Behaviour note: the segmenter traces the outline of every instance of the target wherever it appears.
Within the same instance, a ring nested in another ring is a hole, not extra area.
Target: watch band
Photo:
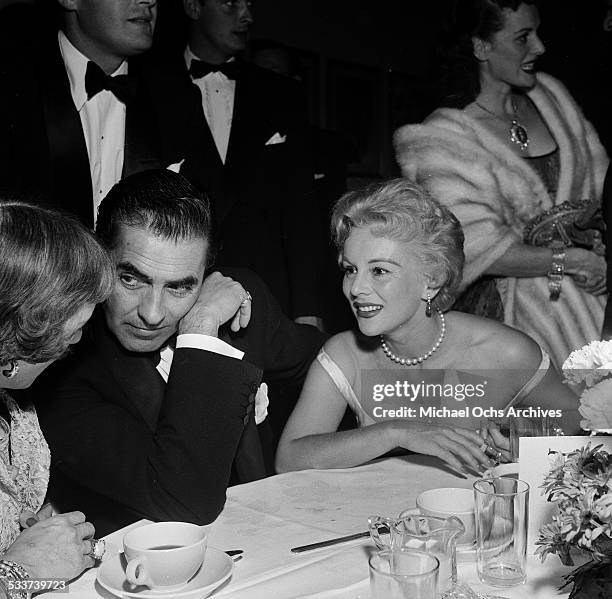
[[[562,281],[564,276],[565,268],[565,248],[552,248],[551,268],[548,274],[548,279],[549,297],[550,301],[557,301],[560,297]]]

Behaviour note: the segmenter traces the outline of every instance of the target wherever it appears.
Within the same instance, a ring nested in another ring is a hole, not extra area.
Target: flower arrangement
[[[543,492],[549,501],[557,502],[558,512],[549,523],[540,528],[537,552],[543,560],[550,554],[557,554],[564,565],[574,566],[569,550],[577,547],[590,554],[591,560],[567,575],[565,585],[574,584],[569,599],[602,599],[612,597],[612,455],[598,446],[593,447],[589,444],[566,455],[557,452],[551,469],[542,486]]]
[[[579,412],[584,417],[581,421],[581,426],[584,430],[606,432],[612,432],[612,378],[608,378],[612,373],[612,340],[607,341],[594,341],[571,353],[562,366],[565,382],[572,385],[583,387],[580,402]]]

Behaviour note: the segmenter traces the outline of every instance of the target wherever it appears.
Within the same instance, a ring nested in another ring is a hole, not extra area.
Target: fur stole
[[[463,284],[467,285],[477,278],[513,244],[522,242],[524,227],[534,216],[566,200],[592,198],[600,201],[603,182],[608,163],[607,155],[595,132],[563,85],[549,75],[539,74],[537,84],[528,94],[544,119],[559,147],[561,172],[556,198],[551,198],[537,172],[522,158],[513,152],[474,119],[461,110],[444,108],[435,111],[420,125],[406,125],[395,132],[394,141],[398,161],[404,176],[422,185],[440,202],[450,208],[460,221],[464,229],[466,261]]]

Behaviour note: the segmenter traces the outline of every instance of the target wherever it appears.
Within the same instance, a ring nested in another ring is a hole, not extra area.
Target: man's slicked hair
[[[209,200],[182,175],[166,169],[154,169],[130,175],[114,185],[99,207],[96,229],[97,237],[111,250],[116,246],[120,225],[136,228],[145,229],[157,236],[174,241],[202,238],[209,242],[208,263],[212,262],[213,253],[212,222]]]

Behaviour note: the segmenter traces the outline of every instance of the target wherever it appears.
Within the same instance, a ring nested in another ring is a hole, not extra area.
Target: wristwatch
[[[558,301],[561,291],[561,286],[564,275],[565,267],[565,248],[553,248],[552,253],[551,268],[547,275],[548,279],[549,297],[550,301]]]

